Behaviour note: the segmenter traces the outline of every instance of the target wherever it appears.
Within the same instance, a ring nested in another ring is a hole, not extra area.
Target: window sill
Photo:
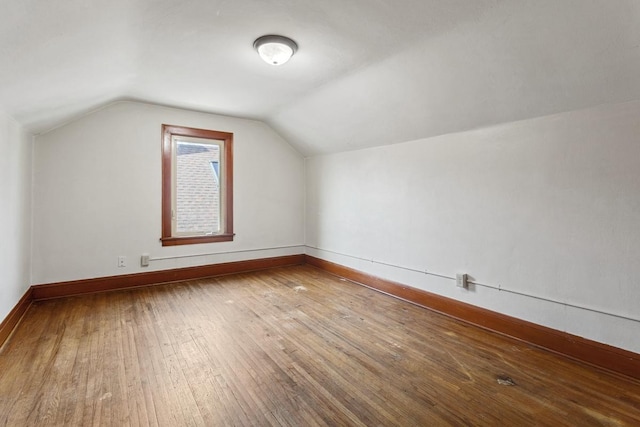
[[[185,245],[196,244],[209,243],[220,242],[233,241],[234,237],[234,234],[216,234],[218,235],[202,236],[174,237],[165,237],[161,238],[162,246],[170,246]]]

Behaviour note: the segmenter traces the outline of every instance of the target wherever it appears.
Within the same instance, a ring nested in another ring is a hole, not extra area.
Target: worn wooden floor
[[[112,426],[135,425],[181,426],[185,425],[230,426],[398,425],[403,426],[476,425],[543,426],[640,425],[640,384],[464,324],[332,276],[308,266],[301,266],[134,290],[69,298],[36,303],[0,352],[0,425],[19,426],[42,425]],[[508,376],[516,385],[499,385],[498,378],[509,384]]]

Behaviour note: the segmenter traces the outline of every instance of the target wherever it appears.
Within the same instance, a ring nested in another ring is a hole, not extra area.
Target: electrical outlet
[[[149,254],[142,254],[140,259],[141,267],[147,267],[149,266],[150,258]]]
[[[468,288],[468,275],[466,274],[456,274],[456,286],[462,288]]]
[[[118,256],[118,264],[117,262],[118,267],[126,267],[126,256]]]

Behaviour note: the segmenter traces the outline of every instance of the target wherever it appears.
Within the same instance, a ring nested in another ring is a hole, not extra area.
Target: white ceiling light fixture
[[[262,59],[269,64],[274,65],[281,65],[287,62],[297,50],[298,46],[294,41],[287,37],[276,35],[266,35],[256,39],[253,46],[257,51]]]

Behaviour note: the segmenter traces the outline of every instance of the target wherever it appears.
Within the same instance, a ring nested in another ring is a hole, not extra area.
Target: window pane
[[[219,177],[220,159],[220,148],[219,144],[197,143],[176,139],[176,167],[175,230],[176,234],[203,235],[220,233],[222,223],[220,204],[221,189]]]

